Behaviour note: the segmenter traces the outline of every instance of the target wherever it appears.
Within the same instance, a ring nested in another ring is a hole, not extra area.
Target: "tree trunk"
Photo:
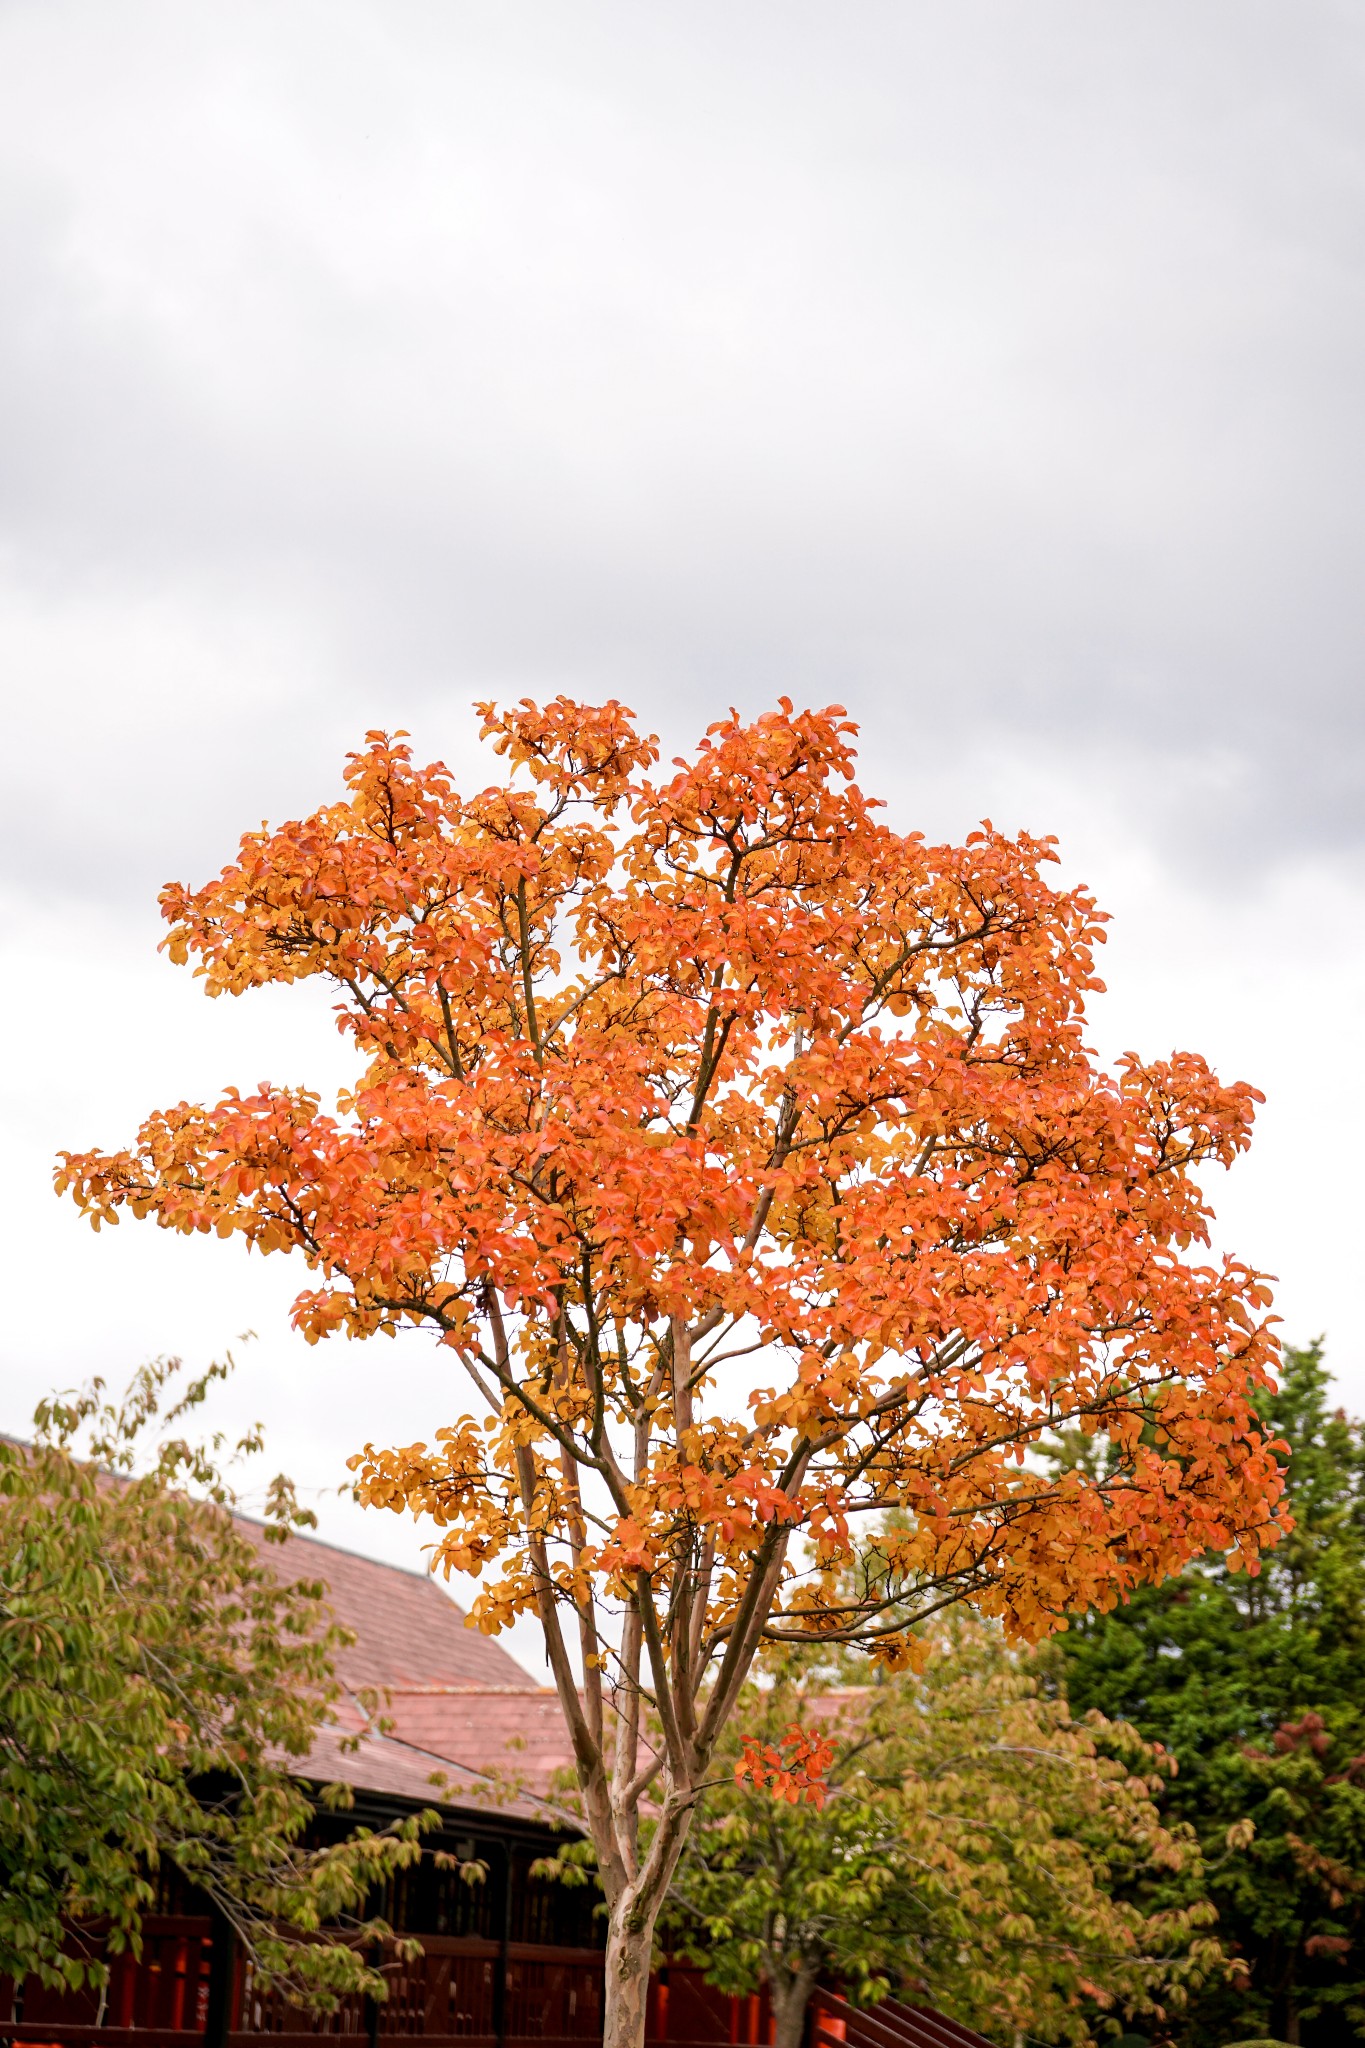
[[[802,2048],[805,2033],[807,2009],[816,1980],[814,1969],[798,1968],[794,1970],[778,1967],[769,1971],[769,1988],[773,2022],[773,2048]]]
[[[656,1923],[692,1822],[696,1790],[679,1800],[671,1789],[665,1793],[644,1866],[633,1878],[620,1883],[620,1860],[614,1836],[594,1824],[594,1835],[609,1905],[606,1955],[603,2048],[644,2048],[647,1997]],[[705,1757],[694,1759],[699,1776]],[[615,1870],[607,1861],[615,1853]]]
[[[1293,1965],[1292,1959],[1286,1974],[1288,1981],[1271,1998],[1271,2027],[1277,2038],[1292,2048],[1296,2048],[1301,2039],[1300,2019],[1296,2004],[1295,1988],[1291,1974]]]
[[[605,1964],[605,1984],[603,2048],[643,2048],[647,2013],[647,2000],[653,1945],[654,1915],[646,1925],[618,1924],[618,1914],[613,1911],[609,1925]],[[635,1917],[627,1913],[620,1918],[628,1922]]]

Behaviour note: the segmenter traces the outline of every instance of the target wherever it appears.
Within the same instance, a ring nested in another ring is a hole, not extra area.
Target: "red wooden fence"
[[[420,1957],[389,1972],[389,1997],[383,2004],[347,1999],[330,2014],[311,2016],[255,1983],[249,1964],[237,1959],[229,2009],[228,2048],[315,2048],[326,2037],[344,2037],[372,2048],[382,2041],[422,2041],[430,2048],[574,2048],[602,2038],[603,1962],[602,1951],[510,1944],[500,2029],[497,2024],[496,1978],[502,1951],[493,1941],[427,1935]],[[208,1919],[162,1916],[145,1921],[143,1958],[113,1957],[107,1994],[50,1992],[29,1979],[19,1999],[9,1981],[0,1979],[0,2048],[201,2048],[208,2015],[211,1929]],[[670,1963],[651,1980],[647,2018],[649,2048],[768,2048],[772,2024],[766,1994],[732,1998],[708,1986],[696,1969]],[[886,2001],[865,2012],[820,1989],[811,2001],[807,2048],[992,2048],[985,2038],[928,2009]]]
[[[570,2048],[602,2037],[603,1957],[599,1949],[568,1949],[512,1943],[508,1946],[501,2029],[497,2024],[496,1978],[502,1950],[487,1940],[423,1935],[421,1956],[388,1972],[388,1999],[375,2006],[360,1998],[343,2000],[331,2014],[309,2015],[257,1983],[248,1963],[238,1957],[231,1994],[228,2040],[231,2048],[311,2048],[325,2037],[347,2037],[362,2042],[419,2039],[434,2048]],[[102,2008],[97,1994],[50,1991],[30,1979],[19,1997],[8,1980],[0,1980],[0,2042],[52,2048],[201,2048],[208,2011],[212,1927],[207,1919],[159,1917],[145,1920],[143,1958],[111,1957],[109,1984]],[[653,2048],[762,2048],[769,2038],[766,2000],[730,1998],[707,1987],[698,1971],[671,1964],[651,1980],[647,2037]]]

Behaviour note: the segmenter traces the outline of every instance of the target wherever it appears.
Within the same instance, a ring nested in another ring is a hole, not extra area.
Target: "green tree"
[[[1246,1967],[1243,1976],[1205,1991],[1190,2014],[1189,2048],[1218,2048],[1236,2037],[1270,2033],[1292,2043],[1365,2039],[1365,1758],[1365,1427],[1333,1405],[1320,1345],[1286,1352],[1280,1391],[1259,1401],[1263,1419],[1283,1442],[1294,1530],[1262,1559],[1258,1575],[1234,1574],[1214,1556],[1161,1585],[1144,1587],[1113,1613],[1074,1620],[1058,1651],[1072,1706],[1127,1719],[1179,1759],[1171,1809],[1194,1826],[1206,1851],[1223,1941]],[[1225,1856],[1223,1845],[1248,1841],[1245,1852]]]
[[[0,1974],[74,1987],[108,1982],[99,1949],[137,1951],[159,1868],[175,1865],[232,1924],[261,1973],[304,2002],[325,2005],[351,1989],[384,1990],[364,1952],[390,1930],[363,1915],[368,1893],[382,1875],[419,1857],[425,1815],[381,1835],[363,1830],[320,1850],[304,1844],[313,1804],[289,1764],[305,1757],[337,1691],[330,1656],[345,1634],[327,1623],[321,1584],[277,1572],[233,1519],[220,1436],[201,1446],[170,1436],[143,1454],[176,1362],[145,1367],[119,1402],[105,1401],[99,1380],[79,1396],[40,1405],[32,1444],[0,1440]],[[279,1542],[312,1517],[297,1507],[287,1480],[269,1488],[266,1535]],[[172,1405],[163,1426],[177,1426],[226,1368],[213,1367]],[[82,1941],[82,1922],[106,1922],[100,1945]],[[260,1449],[255,1435],[236,1448],[244,1456]],[[343,1807],[348,1795],[333,1787],[328,1801]]]
[[[809,1994],[821,1977],[838,1981],[857,2002],[869,2003],[889,1992],[923,1996],[996,2038],[1088,2044],[1107,2014],[1142,2015],[1155,2033],[1184,2005],[1186,1988],[1223,1967],[1202,1887],[1201,1858],[1188,1828],[1166,1826],[1157,1803],[1165,1788],[1164,1760],[1127,1728],[1072,1716],[1061,1698],[1043,1696],[1028,1660],[1010,1652],[992,1626],[965,1621],[944,1629],[923,1674],[888,1676],[844,1690],[828,1690],[795,1655],[769,1671],[770,1684],[751,1688],[728,1758],[744,1774],[713,1789],[674,1883],[673,1940],[724,1990],[770,1989],[778,2048],[798,2048]],[[824,1791],[781,1769],[821,1737],[831,1745]]]

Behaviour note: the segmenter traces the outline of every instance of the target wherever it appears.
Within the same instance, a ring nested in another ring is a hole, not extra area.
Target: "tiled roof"
[[[336,1653],[334,1668],[347,1694],[298,1773],[315,1781],[344,1783],[359,1791],[478,1810],[496,1809],[525,1818],[544,1817],[543,1800],[556,1773],[573,1764],[568,1734],[555,1692],[539,1686],[504,1649],[467,1626],[463,1611],[431,1576],[383,1564],[307,1537],[293,1536],[285,1546],[266,1545],[263,1526],[240,1516],[238,1522],[281,1576],[319,1579],[326,1585],[328,1603],[337,1620],[354,1633],[356,1642]],[[364,1734],[354,1751],[342,1746],[367,1723],[354,1696],[369,1688],[379,1690],[386,1733]],[[429,1781],[440,1770],[450,1783],[438,1791]]]
[[[265,1545],[263,1525],[238,1516],[239,1527],[256,1541],[280,1576],[317,1577],[327,1584],[329,1604],[337,1620],[356,1634],[356,1642],[336,1654],[337,1674],[348,1688],[426,1686],[494,1688],[503,1691],[539,1692],[536,1682],[498,1643],[467,1626],[464,1612],[431,1575],[377,1562],[308,1537],[295,1535],[284,1546]]]
[[[557,1696],[550,1689],[497,1691],[462,1688],[390,1692],[383,1705],[384,1734],[365,1734],[354,1751],[343,1750],[342,1740],[362,1727],[362,1717],[351,1703],[341,1703],[334,1728],[319,1738],[306,1768],[309,1777],[348,1784],[355,1789],[455,1807],[463,1811],[508,1813],[524,1819],[552,1820],[557,1809],[554,1780],[572,1765],[571,1747]],[[446,1781],[437,1789],[430,1780],[437,1773]]]
[[[449,1780],[449,1798],[459,1795],[478,1803],[509,1804],[517,1811],[541,1811],[540,1801],[555,1795],[558,1775],[572,1772],[573,1757],[569,1734],[556,1692],[546,1688],[529,1697],[524,1691],[484,1694],[456,1694],[428,1689],[392,1693],[387,1711],[394,1739],[430,1756]]]
[[[383,1737],[365,1736],[355,1750],[343,1748],[343,1740],[363,1726],[363,1716],[343,1701],[337,1709],[334,1726],[319,1733],[309,1758],[298,1766],[296,1774],[318,1784],[336,1783],[384,1797],[436,1806],[457,1803],[435,1790],[430,1780],[438,1765],[434,1758]]]

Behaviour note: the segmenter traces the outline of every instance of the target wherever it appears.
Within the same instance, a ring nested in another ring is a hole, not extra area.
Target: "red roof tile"
[[[444,1768],[453,1792],[462,1789],[499,1805],[511,1798],[514,1788],[523,1795],[514,1803],[525,1805],[525,1793],[541,1799],[554,1796],[556,1777],[573,1769],[572,1747],[558,1697],[551,1688],[529,1696],[523,1691],[484,1694],[454,1693],[425,1689],[391,1693],[387,1714],[394,1738],[432,1757],[434,1767]]]
[[[354,1751],[342,1745],[367,1725],[354,1696],[338,1702],[332,1727],[322,1732],[298,1775],[389,1796],[471,1809],[495,1809],[525,1818],[546,1817],[542,1800],[556,1772],[573,1764],[567,1731],[555,1692],[539,1686],[497,1643],[467,1627],[463,1611],[431,1576],[376,1562],[308,1537],[293,1536],[285,1546],[266,1545],[263,1525],[236,1518],[281,1577],[317,1578],[326,1585],[329,1608],[357,1639],[335,1655],[336,1674],[350,1696],[372,1687],[380,1692],[385,1734],[365,1733]],[[429,1781],[440,1770],[450,1783],[439,1791]]]
[[[306,1768],[307,1775],[375,1792],[473,1811],[509,1813],[525,1819],[553,1819],[557,1805],[554,1779],[572,1765],[571,1746],[557,1697],[552,1690],[429,1689],[389,1692],[383,1707],[384,1734],[366,1734],[353,1752],[342,1749],[344,1737],[359,1730],[363,1719],[351,1702],[341,1703],[334,1728],[319,1738]],[[439,1789],[431,1784],[433,1773],[446,1781]]]
[[[382,1796],[436,1806],[476,1803],[472,1801],[460,1802],[437,1791],[430,1781],[438,1762],[429,1756],[382,1737],[365,1736],[356,1750],[343,1749],[343,1739],[358,1730],[363,1717],[343,1705],[336,1715],[336,1726],[320,1733],[306,1762],[299,1765],[295,1774],[319,1784],[337,1783]]]
[[[538,1693],[536,1681],[497,1643],[467,1625],[464,1613],[433,1576],[374,1561],[306,1536],[293,1535],[283,1547],[265,1543],[263,1525],[238,1516],[239,1525],[259,1546],[280,1576],[317,1577],[327,1584],[329,1604],[337,1620],[356,1634],[355,1643],[337,1653],[336,1670],[343,1683],[354,1690],[370,1686],[403,1687],[430,1685]]]

